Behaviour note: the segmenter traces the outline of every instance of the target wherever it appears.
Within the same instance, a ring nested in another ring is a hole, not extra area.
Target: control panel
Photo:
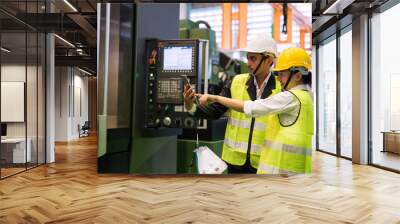
[[[186,39],[184,40],[160,40],[152,39],[146,41],[146,90],[145,121],[145,128],[158,128],[162,127],[169,128],[184,128],[195,129],[202,125],[201,121],[189,115],[185,110],[184,105],[183,92],[185,84],[189,82],[192,88],[198,93],[202,93],[201,84],[205,66],[206,41]]]

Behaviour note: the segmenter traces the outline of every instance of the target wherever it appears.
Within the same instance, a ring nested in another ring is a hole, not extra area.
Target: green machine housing
[[[215,152],[219,156],[221,156],[225,130],[227,121],[227,118],[221,118],[217,120],[206,120],[206,124],[204,129],[183,129],[182,134],[178,136],[177,149],[178,149],[177,156],[178,163],[177,168],[177,173],[189,173],[193,172],[190,166],[193,156],[193,150],[195,149],[197,141],[197,135],[199,140],[199,145],[207,146]],[[208,64],[209,68],[208,80],[208,92],[214,94],[220,93],[215,91],[220,81],[218,75],[220,71],[219,60],[219,52],[217,48],[215,31],[213,31],[207,23],[203,21],[194,22],[190,20],[180,20],[179,29],[180,39],[201,39],[208,40],[209,44],[209,59]],[[204,24],[205,28],[200,28],[200,24]]]

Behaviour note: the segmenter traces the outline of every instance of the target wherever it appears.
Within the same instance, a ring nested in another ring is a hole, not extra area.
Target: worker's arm
[[[236,99],[233,99],[221,96],[208,94],[202,94],[204,95],[198,94],[199,97],[200,95],[200,100],[199,100],[202,105],[206,105],[209,103],[218,103],[234,110],[241,112],[243,112],[244,105],[244,101]]]
[[[212,119],[219,119],[229,108],[219,103],[215,102],[207,105],[204,105],[202,108],[198,107],[194,104],[192,104],[192,107],[188,110],[190,114],[194,116],[199,118]],[[229,81],[223,88],[220,94],[220,96],[222,96],[230,98],[231,96],[230,87],[231,83]],[[187,99],[191,98],[193,101],[194,93],[192,98],[191,93],[185,91],[183,96]],[[189,89],[186,90],[189,91]]]
[[[299,102],[295,96],[291,93],[289,91],[285,91],[272,96],[265,99],[261,99],[254,101],[244,101],[233,99],[223,97],[214,95],[199,95],[201,104],[206,104],[212,102],[217,102],[232,109],[240,112],[244,112],[247,116],[258,117],[266,115],[283,113],[294,110],[299,107]]]

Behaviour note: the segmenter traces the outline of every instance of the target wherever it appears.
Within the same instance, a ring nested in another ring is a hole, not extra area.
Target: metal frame
[[[1,81],[2,77],[1,68],[2,54],[0,50],[0,124],[2,123],[1,120]],[[2,170],[1,165],[1,157],[2,147],[0,143],[0,180],[2,179],[2,175],[1,170]],[[0,32],[0,46],[2,46],[2,32]],[[0,23],[0,29],[1,31],[1,27],[2,23]],[[0,135],[1,137],[1,133]]]
[[[27,110],[27,100],[28,102],[27,95],[27,91],[28,71],[28,31],[27,33],[28,28],[28,24],[24,23],[26,27],[25,28],[25,81],[24,106],[24,110],[25,130],[25,169],[26,171],[28,167],[27,164],[27,159],[28,157],[27,152],[28,144],[27,146],[28,141],[27,140],[28,129]],[[27,12],[27,2],[25,2],[25,12]],[[25,21],[27,21],[27,13],[25,13]]]
[[[319,66],[318,59],[319,61],[319,44],[317,44],[315,49],[316,51],[315,53],[316,57],[315,64],[316,62],[315,77],[316,77],[315,80],[316,96],[315,94],[316,102],[316,112],[315,131],[316,129],[315,143],[317,151],[319,151],[319,140],[318,142],[319,136],[319,115],[318,111],[319,105],[319,97],[318,93],[319,85],[319,80],[318,76]]]
[[[372,105],[371,101],[372,99],[371,95],[372,85],[371,79],[372,81],[371,70],[372,72],[371,59],[372,52],[371,29],[371,24],[372,14],[370,11],[368,14],[368,29],[367,33],[368,33],[367,39],[368,49],[367,59],[368,63],[367,76],[368,90],[368,94],[367,99],[368,97],[367,104],[368,109],[367,116],[368,122],[367,127],[368,137],[368,151],[367,160],[368,164],[373,165],[373,159],[372,138],[372,112],[371,114],[372,109]]]
[[[244,48],[247,44],[247,15],[248,7],[247,3],[222,3],[221,7],[222,9],[222,48],[228,49],[232,49],[233,43],[232,44],[233,39],[232,34],[232,21],[238,21],[239,25],[237,44],[237,48]],[[237,4],[238,10],[237,12],[232,12],[232,4]]]
[[[340,51],[341,40],[340,39],[341,35],[341,31],[339,26],[337,22],[336,25],[336,153],[340,158],[341,156],[341,105],[341,96],[340,92],[341,90],[340,86],[341,76]]]

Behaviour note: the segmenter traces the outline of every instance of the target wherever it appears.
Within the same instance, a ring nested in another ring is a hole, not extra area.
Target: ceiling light
[[[53,35],[65,43],[73,48],[75,48],[75,45],[74,45],[70,42],[60,36],[56,34]]]
[[[342,14],[344,9],[354,2],[356,0],[337,0],[327,8],[322,14],[326,15],[327,14]]]
[[[1,49],[0,47],[1,51],[3,51],[7,53],[10,53],[12,51],[4,47],[1,47]]]
[[[74,12],[78,12],[78,10],[69,2],[67,1],[69,0],[64,0],[64,1]]]
[[[84,73],[90,76],[94,75],[93,74],[89,72],[78,67],[78,71],[79,70]]]
[[[326,14],[331,13],[331,12],[334,8],[335,10],[337,6],[340,1],[341,0],[337,0],[332,4],[325,10],[324,11],[322,14]]]

